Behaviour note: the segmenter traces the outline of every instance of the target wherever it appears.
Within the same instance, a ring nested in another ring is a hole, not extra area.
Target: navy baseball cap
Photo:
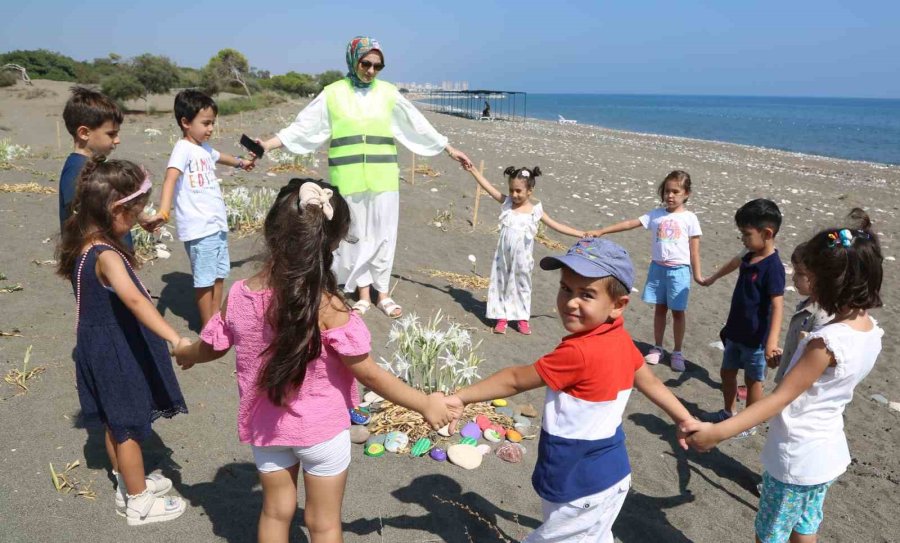
[[[604,238],[584,238],[573,244],[564,256],[550,256],[542,258],[540,262],[540,267],[545,270],[554,270],[565,266],[581,276],[592,278],[599,278],[611,276],[617,279],[630,291],[633,285],[634,277],[634,271],[632,263],[626,250],[617,244]]]

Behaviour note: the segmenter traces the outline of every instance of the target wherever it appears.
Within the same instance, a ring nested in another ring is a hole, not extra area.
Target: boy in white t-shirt
[[[648,364],[657,364],[663,356],[663,342],[667,312],[671,309],[673,318],[674,348],[670,359],[671,369],[680,372],[686,370],[682,350],[686,321],[685,311],[687,307],[692,274],[695,281],[701,283],[700,237],[702,233],[697,216],[686,209],[685,205],[691,193],[691,177],[686,171],[676,170],[667,175],[658,188],[658,194],[665,207],[657,208],[637,219],[624,221],[586,234],[597,236],[634,229],[643,226],[653,234],[652,259],[642,297],[644,301],[655,305],[654,324],[654,346],[644,358]]]
[[[194,288],[202,326],[218,311],[222,301],[224,279],[228,276],[230,265],[227,241],[228,227],[224,199],[215,170],[216,163],[248,170],[253,170],[255,158],[248,160],[216,151],[207,143],[213,132],[218,109],[213,99],[199,91],[188,89],[176,95],[174,106],[175,117],[184,137],[177,142],[169,159],[158,214],[151,221],[154,227],[168,221],[174,199],[177,235],[184,244],[191,262]]]

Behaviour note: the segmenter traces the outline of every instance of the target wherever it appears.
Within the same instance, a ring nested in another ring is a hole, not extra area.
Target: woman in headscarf
[[[435,156],[443,151],[463,165],[472,164],[466,155],[449,145],[448,138],[438,133],[417,109],[391,84],[375,78],[385,66],[384,54],[378,42],[371,37],[354,37],[348,45],[346,55],[348,72],[345,78],[329,85],[300,112],[292,124],[267,141],[260,142],[266,151],[283,146],[295,154],[311,153],[329,139],[329,177],[350,206],[352,218],[350,236],[356,239],[355,243],[342,242],[335,253],[334,270],[346,292],[357,291],[359,299],[352,308],[362,315],[372,306],[370,287],[377,291],[377,307],[390,318],[402,316],[402,307],[389,297],[389,284],[396,246],[399,212],[399,172],[395,140],[414,153],[425,156]]]

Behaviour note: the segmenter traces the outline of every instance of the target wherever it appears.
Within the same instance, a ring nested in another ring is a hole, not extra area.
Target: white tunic
[[[347,293],[372,284],[379,292],[388,292],[396,245],[399,214],[399,192],[392,191],[380,193],[362,192],[345,197],[351,209],[351,226],[350,235],[359,241],[352,244],[343,242],[335,253],[334,272]],[[436,156],[448,145],[448,138],[438,133],[417,109],[397,91],[391,125],[394,138],[413,153],[425,156]],[[293,123],[276,135],[288,150],[297,154],[311,153],[331,138],[332,133],[326,98],[324,91],[311,101],[297,116]],[[370,100],[369,88],[354,88],[354,95],[363,109]]]
[[[530,319],[531,293],[532,289],[531,276],[534,264],[533,253],[534,240],[543,212],[541,203],[534,204],[531,213],[520,213],[513,210],[511,199],[506,195],[501,205],[500,224],[500,235],[494,257],[487,302],[487,319],[526,320]]]
[[[852,400],[854,389],[870,372],[881,350],[883,331],[872,318],[873,328],[866,332],[858,331],[842,323],[826,325],[812,332],[801,341],[785,374],[789,374],[812,339],[821,338],[836,361],[836,366],[828,368],[813,384],[770,421],[768,436],[761,457],[764,468],[773,478],[784,483],[800,485],[817,485],[831,481],[843,473],[851,461],[844,429],[843,413],[846,405]]]

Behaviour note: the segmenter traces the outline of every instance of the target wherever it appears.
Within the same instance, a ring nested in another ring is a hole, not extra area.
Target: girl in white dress
[[[535,187],[536,179],[541,173],[538,167],[532,169],[509,167],[503,172],[508,178],[509,194],[505,195],[500,192],[471,165],[464,165],[466,169],[489,195],[501,204],[500,225],[500,235],[493,262],[487,305],[487,318],[497,320],[493,333],[505,334],[509,321],[517,321],[517,328],[520,333],[527,335],[531,333],[529,324],[531,300],[531,273],[534,265],[533,247],[539,221],[561,233],[579,238],[584,237],[584,232],[554,221],[543,210],[541,202],[533,203],[530,198]]]

